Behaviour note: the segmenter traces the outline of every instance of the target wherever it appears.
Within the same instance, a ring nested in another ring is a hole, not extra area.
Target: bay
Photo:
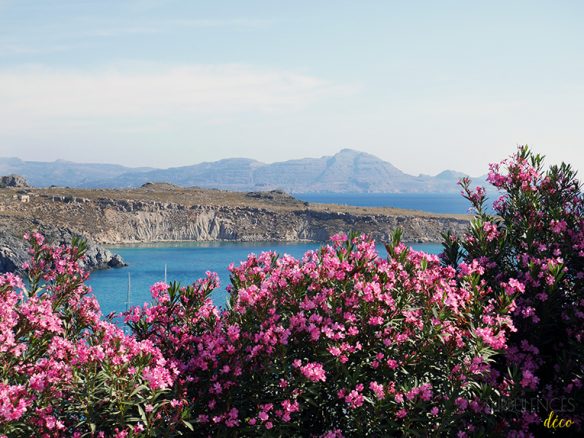
[[[167,282],[177,281],[184,285],[191,284],[197,279],[205,276],[206,271],[217,272],[220,278],[220,287],[213,292],[211,297],[216,305],[222,306],[226,303],[227,295],[225,288],[229,283],[228,265],[233,262],[237,265],[251,253],[259,254],[265,251],[276,251],[279,255],[288,254],[300,259],[306,251],[319,248],[322,244],[318,243],[286,243],[270,242],[248,243],[216,242],[175,242],[167,243],[131,245],[108,247],[112,251],[121,255],[130,266],[123,268],[92,272],[88,282],[100,304],[104,314],[127,310],[128,273],[131,279],[131,305],[140,305],[150,301],[150,286],[156,282],[164,280],[165,264],[167,268]],[[440,244],[412,244],[414,249],[432,253],[439,253],[442,249]],[[378,245],[379,256],[385,256],[386,252],[382,245]]]

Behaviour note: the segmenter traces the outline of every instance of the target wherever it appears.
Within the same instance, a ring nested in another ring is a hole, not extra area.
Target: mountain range
[[[137,187],[149,182],[164,182],[186,187],[194,186],[237,191],[260,191],[280,189],[290,193],[441,193],[458,192],[457,180],[466,174],[450,170],[446,170],[434,176],[420,174],[416,176],[404,173],[390,163],[370,154],[350,149],[344,149],[334,155],[277,162],[269,164],[247,158],[233,158],[165,169],[149,168],[133,168],[112,164],[77,163],[63,160],[47,162],[24,161],[17,158],[0,158],[0,175],[17,174],[23,176],[35,187],[62,186],[85,188],[122,188]],[[483,183],[485,177],[478,177],[476,182]]]

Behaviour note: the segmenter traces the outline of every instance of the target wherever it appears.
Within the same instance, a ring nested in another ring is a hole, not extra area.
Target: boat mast
[[[131,302],[131,275],[129,271],[128,273],[128,284],[127,297],[126,308],[127,306],[127,311],[129,311]]]

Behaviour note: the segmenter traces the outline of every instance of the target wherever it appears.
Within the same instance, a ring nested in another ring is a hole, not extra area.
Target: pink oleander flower
[[[407,409],[403,408],[401,408],[396,412],[396,416],[398,419],[402,419],[406,417],[408,413]]]
[[[483,230],[484,230],[486,234],[486,238],[488,242],[495,240],[499,235],[499,233],[496,225],[490,222],[485,222],[483,226]]]
[[[165,292],[169,289],[169,285],[163,282],[158,282],[151,286],[150,291],[152,298],[157,299],[161,298],[161,293]]]
[[[375,395],[377,399],[382,400],[385,396],[384,389],[383,385],[378,383],[374,381],[372,381],[369,386]]]
[[[509,279],[507,283],[502,283],[506,293],[509,295],[514,295],[520,293],[524,293],[525,291],[525,285],[523,284],[519,281],[516,279],[513,278]]]
[[[326,381],[326,373],[321,363],[309,363],[300,367],[301,372],[305,377],[311,381],[315,382],[322,381]]]
[[[553,233],[558,234],[563,233],[567,228],[567,222],[564,220],[555,220],[555,219],[550,221],[550,229],[551,229]]]
[[[506,348],[506,339],[504,331],[499,331],[496,335],[491,327],[486,327],[482,328],[476,328],[475,333],[485,344],[495,349],[500,350]]]
[[[352,391],[348,393],[345,397],[345,401],[349,406],[351,409],[355,409],[363,405],[364,399],[364,398],[360,392],[356,390],[352,390]]]
[[[467,409],[468,405],[468,401],[465,399],[461,397],[459,397],[455,400],[455,404],[459,410],[464,411]]]

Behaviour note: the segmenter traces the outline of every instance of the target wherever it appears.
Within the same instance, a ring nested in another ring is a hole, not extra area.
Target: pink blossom
[[[369,387],[373,392],[377,398],[381,400],[385,397],[384,389],[383,385],[378,383],[374,381],[370,382]]]
[[[400,419],[402,419],[406,417],[408,413],[408,411],[404,408],[400,408],[396,413],[396,417]]]
[[[483,225],[483,230],[484,230],[486,234],[486,238],[488,242],[495,240],[499,235],[499,233],[496,225],[490,222],[485,222]]]
[[[326,381],[326,373],[321,363],[308,363],[300,368],[302,374],[308,379],[314,382],[322,381]]]

